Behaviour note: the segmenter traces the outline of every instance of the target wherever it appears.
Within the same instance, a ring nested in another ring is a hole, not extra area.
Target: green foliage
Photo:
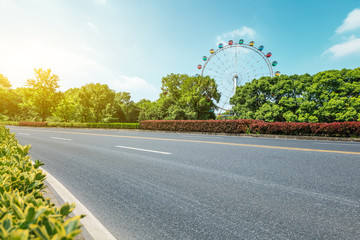
[[[88,123],[68,122],[50,122],[46,124],[49,127],[60,127],[87,128],[101,128],[120,129],[138,129],[139,127],[139,123]]]
[[[9,80],[4,75],[0,74],[0,87],[6,88],[7,89],[11,88],[11,84]]]
[[[234,107],[235,117],[240,119],[245,118],[264,120],[270,122],[323,122],[346,121],[360,121],[360,67],[353,70],[344,69],[339,71],[335,70],[320,72],[312,76],[308,74],[287,76],[288,75],[282,75],[278,77],[262,77],[237,88],[236,94],[230,100]]]
[[[26,96],[25,106],[31,107],[37,114],[40,117],[41,121],[45,121],[47,117],[51,116],[51,115],[59,100],[60,94],[57,90],[59,87],[58,82],[60,78],[56,75],[51,73],[51,69],[45,70],[40,69],[35,69],[35,79],[31,79],[27,80],[26,86],[29,88],[26,92],[25,98]]]
[[[114,101],[115,96],[115,92],[109,88],[106,84],[102,84],[98,83],[96,84],[92,83],[84,86],[79,89],[77,93],[77,100],[79,108],[78,117],[81,122],[101,122],[101,120],[108,116],[110,110]]]
[[[0,125],[5,125],[18,126],[19,125],[18,122],[14,121],[0,121]]]
[[[87,84],[79,88],[70,89],[64,92],[58,91],[58,77],[47,70],[37,69],[35,73],[35,79],[28,80],[27,87],[12,89],[9,80],[0,74],[0,121],[17,121],[32,122],[43,121],[51,122],[114,123],[137,122],[141,120],[173,120],[215,119],[216,104],[220,98],[215,81],[207,77],[192,77],[185,74],[170,74],[162,79],[161,95],[155,102],[144,99],[134,103],[129,92],[115,92],[105,84],[95,83]],[[352,70],[343,69],[339,71],[335,70],[320,72],[314,75],[309,74],[273,77],[262,77],[237,88],[236,93],[230,100],[233,105],[233,114],[226,113],[222,118],[241,119],[256,119],[271,122],[317,122],[360,121],[360,67]]]
[[[83,216],[77,216],[67,219],[69,214],[71,213],[75,206],[74,204],[65,204],[59,209],[53,206],[49,199],[44,198],[41,191],[44,189],[44,180],[46,176],[39,167],[44,164],[37,160],[33,165],[28,154],[31,146],[21,146],[15,138],[15,134],[10,134],[10,130],[0,124],[0,239],[8,240],[17,239],[72,239],[80,233],[80,218]]]
[[[130,93],[124,92],[116,92],[107,86],[109,85],[97,83],[85,84],[80,88],[76,88],[70,89],[63,93],[60,102],[56,108],[50,121],[61,122],[93,122],[97,123],[126,122],[137,122],[140,110],[131,99]]]
[[[20,122],[19,121],[18,126],[23,126],[38,127],[46,127],[47,125],[47,123],[45,122]]]
[[[17,94],[15,90],[7,88],[0,86],[0,115],[7,116],[5,117],[1,117],[2,120],[15,120],[16,116],[20,114],[21,110],[19,104],[20,104],[22,100],[21,99]]]
[[[173,119],[177,120],[196,119],[215,119],[214,111],[216,107],[214,103],[219,101],[220,95],[217,91],[217,86],[214,80],[207,77],[192,77],[185,74],[170,74],[162,79],[162,92],[159,99],[155,102],[143,105],[143,110],[140,114],[140,119]]]
[[[53,116],[58,120],[64,122],[68,122],[74,119],[75,119],[77,105],[76,103],[75,96],[73,95],[71,90],[69,90],[64,93],[61,93],[59,104],[56,107],[53,113]]]

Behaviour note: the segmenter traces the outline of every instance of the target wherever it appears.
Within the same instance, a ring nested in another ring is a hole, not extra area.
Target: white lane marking
[[[31,134],[25,133],[17,133],[20,135],[27,135],[27,136]]]
[[[336,145],[340,145],[355,146],[359,146],[360,144],[356,143],[346,143],[348,144],[344,143],[327,143],[315,142],[315,144],[325,144]]]
[[[62,140],[67,141],[71,141],[72,139],[63,138],[55,137],[50,137],[51,139]]]
[[[115,147],[127,149],[142,151],[149,152],[157,153],[162,154],[171,154],[173,153],[165,152],[157,151],[153,150],[143,149],[130,147],[124,146],[120,146],[119,145],[115,146]]]
[[[96,240],[117,240],[100,222],[81,202],[54,177],[42,168],[41,169],[46,175],[46,179],[47,181],[63,200],[65,202],[71,203],[75,203],[77,205],[73,211],[74,215],[81,215],[83,214],[87,216],[79,221],[82,223],[82,224],[86,229],[91,236]]]

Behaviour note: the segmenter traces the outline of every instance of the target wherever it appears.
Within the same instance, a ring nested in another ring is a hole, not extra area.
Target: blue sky
[[[54,73],[60,76],[61,91],[88,83],[97,82],[108,84],[113,90],[130,92],[133,99],[137,101],[143,98],[156,100],[160,92],[161,78],[171,73],[185,73],[192,75],[198,73],[197,64],[202,63],[202,56],[209,55],[209,49],[216,48],[218,41],[242,38],[255,41],[255,45],[260,44],[273,53],[272,58],[280,63],[276,68],[284,74],[316,73],[323,70],[360,67],[360,2],[356,0],[337,1],[333,0],[292,1],[286,0],[241,1],[181,0],[135,0],[131,1],[111,0],[0,0],[0,73],[8,77],[14,88],[23,86],[27,79],[34,77],[33,68],[51,68]]]

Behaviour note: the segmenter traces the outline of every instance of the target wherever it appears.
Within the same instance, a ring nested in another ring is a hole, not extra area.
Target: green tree
[[[278,77],[262,77],[237,88],[235,95],[231,98],[230,102],[234,105],[233,109],[237,118],[263,119],[267,121],[331,122],[334,121],[352,121],[358,119],[359,111],[357,100],[360,94],[360,67],[353,70],[344,69],[340,70],[332,70],[320,72],[312,76],[308,74],[287,76],[288,75],[282,75]]]
[[[124,92],[119,92],[115,93],[114,105],[113,112],[113,121],[116,122],[126,122],[126,115],[124,109],[126,105],[130,100],[131,98],[130,93]]]
[[[254,114],[255,118],[256,119],[260,120],[264,120],[268,122],[271,122],[280,121],[278,120],[282,118],[282,109],[279,105],[268,103],[266,103],[260,107],[258,111]]]
[[[9,80],[4,75],[0,74],[0,87],[6,88],[7,89],[11,88],[11,84]]]
[[[17,91],[12,89],[7,89],[3,87],[0,87],[0,115],[2,115],[3,120],[11,120],[15,121],[20,119],[17,117],[21,114],[21,110],[20,105],[22,102],[22,97],[18,95]]]
[[[192,77],[185,74],[170,74],[162,79],[162,92],[159,99],[155,103],[148,104],[146,112],[141,115],[144,116],[148,119],[172,119],[176,120],[195,119],[215,119],[214,111],[216,108],[215,102],[219,102],[220,95],[217,91],[217,86],[214,80],[209,77]]]
[[[134,101],[130,101],[124,108],[125,109],[126,119],[127,122],[138,122],[139,120],[139,115],[141,110]]]
[[[51,115],[59,100],[60,94],[58,90],[59,86],[58,84],[59,78],[57,75],[51,73],[51,69],[45,70],[40,68],[35,70],[35,78],[27,80],[26,85],[28,88],[26,105],[31,108],[35,111],[38,117],[40,117],[41,121],[45,121],[47,117],[51,116]]]
[[[81,122],[108,122],[112,118],[114,101],[115,99],[115,91],[109,88],[106,84],[95,83],[91,83],[83,86],[79,89],[76,96],[76,100],[78,104],[77,119]]]
[[[63,93],[62,92],[59,103],[55,109],[53,113],[53,115],[56,119],[58,121],[63,122],[67,122],[75,120],[76,112],[77,108],[77,104],[75,99],[76,93],[79,89],[70,89]]]

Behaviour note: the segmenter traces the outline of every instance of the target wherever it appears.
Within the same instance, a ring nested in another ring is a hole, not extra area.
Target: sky
[[[24,86],[27,79],[34,78],[34,68],[51,69],[53,73],[60,77],[59,85],[61,91],[91,83],[102,83],[117,91],[130,92],[133,100],[137,101],[144,98],[156,101],[161,90],[161,79],[171,73],[194,75],[200,72],[195,66],[202,63],[202,57],[209,54],[211,47],[216,49],[219,42],[242,38],[247,42],[253,40],[257,44],[262,45],[273,54],[271,58],[279,63],[275,68],[283,74],[314,74],[321,71],[346,68],[351,69],[360,67],[360,0],[304,0],[300,1],[278,0],[227,1],[195,0],[77,0],[0,0],[0,73],[7,77],[14,88]]]

